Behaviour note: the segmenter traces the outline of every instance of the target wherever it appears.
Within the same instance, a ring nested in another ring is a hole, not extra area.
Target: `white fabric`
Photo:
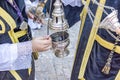
[[[26,10],[27,12],[29,8],[32,7],[37,7],[37,5],[39,1],[40,0],[34,0],[36,1],[32,2],[29,0],[25,0]]]
[[[7,43],[5,44],[0,44],[0,71],[13,70],[17,70],[29,68],[31,67],[31,59],[32,61],[31,57],[32,49],[31,43],[29,40],[28,42],[12,44]]]
[[[70,5],[74,7],[76,6],[81,7],[82,5],[82,4],[81,0],[61,0],[64,4],[65,6]]]
[[[33,20],[29,18],[28,21],[28,23],[32,30],[33,29],[40,29],[42,25],[41,23],[33,22]]]
[[[25,0],[26,10],[27,13],[29,9],[32,5],[31,1],[29,0]]]

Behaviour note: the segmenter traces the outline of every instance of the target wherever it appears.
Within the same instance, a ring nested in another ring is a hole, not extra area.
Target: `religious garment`
[[[116,20],[119,25],[120,21],[120,0],[82,0],[84,7],[80,15],[81,19],[81,24],[80,28],[79,37],[77,45],[76,53],[73,66],[71,77],[71,80],[120,80],[120,44],[119,35],[113,30],[110,29],[113,28],[115,23],[112,23],[114,21],[109,21],[111,20],[116,16],[117,19]],[[108,25],[109,27],[111,23],[114,25],[111,28],[107,29]],[[105,25],[103,24],[107,23],[104,28],[101,28],[100,25]],[[113,16],[109,18],[108,17],[112,14],[113,15],[113,13],[117,13]],[[120,27],[120,25],[117,26]],[[112,35],[110,34],[111,32],[112,34]],[[108,21],[107,18],[109,19]],[[113,36],[114,34],[114,38]]]
[[[1,0],[0,3],[0,45],[5,44],[5,45],[10,44],[10,45],[19,44],[19,42],[25,42],[31,40],[31,34],[29,26],[27,24],[27,16],[25,12],[25,5],[24,0],[13,0],[13,4],[7,0]],[[2,61],[6,61],[8,59],[6,59],[7,54],[5,57],[2,57],[0,64],[4,64],[2,65],[0,65],[0,80],[34,80],[34,76],[35,72],[34,67],[34,61],[33,61],[31,53],[29,54],[23,55],[17,54],[20,55],[19,58],[18,58],[12,62],[10,62],[14,64],[5,66],[6,64],[10,64],[6,62],[1,63]],[[28,27],[28,29],[23,29],[26,28],[21,26],[23,25]],[[24,49],[24,46],[23,45],[20,47]],[[11,55],[14,57],[15,57],[15,55]],[[11,58],[12,57],[7,57],[7,58]],[[16,49],[14,49],[13,54],[15,50]],[[2,55],[3,56],[1,52],[0,55]],[[28,45],[30,44],[25,44]],[[1,51],[2,53],[2,48]],[[6,54],[8,53],[3,53]],[[4,45],[3,47],[5,47]],[[4,50],[3,52],[5,52]]]

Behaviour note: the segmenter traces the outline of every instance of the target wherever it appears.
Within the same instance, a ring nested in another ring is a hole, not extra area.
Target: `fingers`
[[[38,42],[41,44],[42,43],[45,45],[51,45],[51,41],[52,41],[51,37],[47,36],[40,38],[38,38]]]
[[[46,45],[42,47],[40,48],[42,49],[37,48],[36,50],[37,52],[41,52],[49,50],[51,47],[50,45]]]
[[[42,24],[42,20],[38,18],[38,16],[34,14],[30,13],[32,12],[27,12],[27,16],[31,19],[33,19],[33,22],[36,22],[40,24],[41,22]]]
[[[45,51],[51,48],[52,44],[52,41],[50,37],[48,36],[44,36],[46,37],[41,37],[33,39],[32,41],[32,45],[33,51],[37,51],[40,52]]]
[[[40,37],[37,39],[46,40],[47,40],[51,38],[48,34],[47,36]]]
[[[119,34],[120,34],[120,30],[119,26],[116,30],[116,33]]]
[[[34,19],[34,15],[30,12],[27,13],[27,14],[30,19]]]

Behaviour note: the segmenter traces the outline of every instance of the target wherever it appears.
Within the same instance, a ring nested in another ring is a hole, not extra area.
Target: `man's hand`
[[[46,37],[41,37],[33,39],[32,42],[32,46],[33,52],[40,52],[45,51],[51,48],[52,44],[52,41],[50,37],[48,36],[44,36]]]

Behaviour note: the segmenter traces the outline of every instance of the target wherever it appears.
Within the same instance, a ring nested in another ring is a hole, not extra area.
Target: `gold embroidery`
[[[6,33],[5,32],[5,25],[0,19],[0,25],[2,29],[1,31],[0,29],[0,34]]]
[[[117,75],[115,79],[116,80],[120,80],[120,70],[119,70]]]
[[[12,31],[15,27],[16,29],[16,24],[14,20],[5,10],[0,7],[0,15],[7,23],[10,27]]]

